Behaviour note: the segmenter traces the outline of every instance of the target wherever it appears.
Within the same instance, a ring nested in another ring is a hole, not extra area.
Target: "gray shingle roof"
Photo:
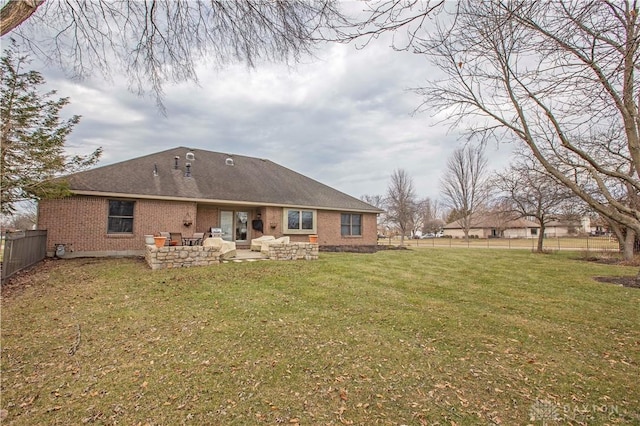
[[[360,200],[268,160],[240,155],[235,155],[183,147],[178,147],[169,150],[73,174],[66,177],[72,191],[81,194],[97,193],[130,197],[163,198],[253,204],[279,205],[380,213],[382,211]],[[188,152],[193,152],[195,159],[188,161],[185,157]],[[185,176],[187,162],[191,163],[190,176]],[[178,169],[175,169],[175,156],[179,156]],[[232,159],[233,165],[226,164]]]

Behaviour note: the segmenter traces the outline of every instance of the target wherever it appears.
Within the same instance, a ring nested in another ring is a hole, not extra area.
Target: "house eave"
[[[372,210],[349,208],[339,208],[322,206],[302,205],[278,203],[260,202],[240,200],[207,199],[197,198],[193,198],[169,196],[134,194],[110,192],[76,190],[72,190],[73,195],[79,195],[103,197],[142,199],[152,200],[171,201],[190,202],[206,204],[226,205],[230,206],[237,205],[256,207],[275,207],[298,208],[303,208],[319,210],[353,212],[379,214],[385,212],[382,210]]]

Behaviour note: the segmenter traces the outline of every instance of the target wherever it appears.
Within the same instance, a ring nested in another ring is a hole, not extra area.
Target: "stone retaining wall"
[[[297,243],[284,244],[268,244],[269,254],[268,252],[269,259],[276,260],[318,260],[318,244],[312,243]]]
[[[192,246],[169,246],[158,248],[154,245],[146,245],[145,259],[153,271],[154,270],[177,268],[197,266],[206,266],[214,264],[219,264],[221,260],[221,253],[218,247]],[[274,260],[318,260],[318,244],[306,243],[290,243],[288,244],[270,244],[269,249],[268,258]]]
[[[321,247],[321,251],[326,252],[340,252],[363,253],[374,253],[381,249],[385,248],[388,246],[364,245],[346,245],[336,246],[324,245]]]
[[[196,266],[206,266],[220,263],[221,251],[216,247],[192,246],[173,246],[157,248],[155,245],[146,245],[145,258],[152,270],[176,268]]]

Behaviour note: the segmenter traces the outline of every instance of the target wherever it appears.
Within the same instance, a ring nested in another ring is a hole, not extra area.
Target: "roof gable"
[[[191,200],[207,200],[234,203],[298,206],[325,209],[340,209],[380,213],[380,210],[360,200],[268,160],[240,155],[235,155],[183,147],[178,147],[169,150],[73,174],[66,177],[72,192],[84,194],[103,194],[120,195],[124,197],[169,198]],[[190,161],[185,158],[189,151],[196,157]]]

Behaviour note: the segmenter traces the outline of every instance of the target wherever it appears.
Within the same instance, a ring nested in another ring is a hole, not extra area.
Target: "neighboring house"
[[[277,164],[265,159],[180,147],[70,175],[65,178],[73,195],[62,199],[42,200],[38,208],[38,229],[48,230],[47,251],[51,256],[59,245],[64,245],[68,257],[140,255],[145,251],[145,236],[165,232],[175,232],[187,237],[196,232],[210,233],[211,228],[221,228],[223,239],[235,242],[238,248],[249,248],[252,239],[265,235],[289,236],[291,241],[309,241],[309,235],[316,234],[321,250],[345,250],[374,251],[377,243],[376,227],[377,216],[382,210]]]
[[[506,218],[499,214],[491,213],[477,214],[473,219],[471,228],[469,232],[469,237],[488,238],[537,238],[540,227],[537,223],[522,218],[516,219],[512,219]],[[450,236],[454,238],[464,238],[464,230],[457,221],[444,225],[443,230],[444,236]]]
[[[563,219],[551,221],[545,226],[545,237],[564,237],[582,235],[588,234],[591,230],[590,218],[587,217],[573,220],[569,219]]]
[[[599,217],[593,219],[587,218],[588,222],[588,227],[584,229],[592,236],[596,236],[611,235],[612,231],[609,224],[603,219]]]

